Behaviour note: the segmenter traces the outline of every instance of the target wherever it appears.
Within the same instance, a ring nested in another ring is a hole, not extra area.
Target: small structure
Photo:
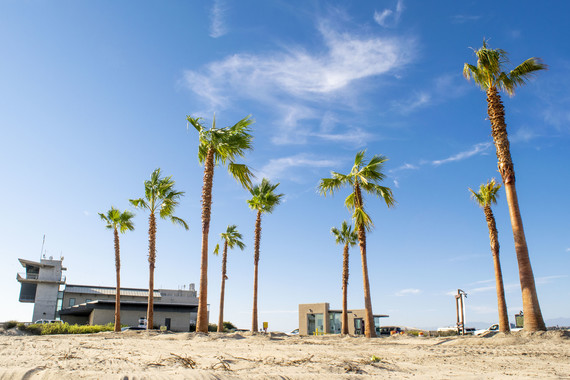
[[[51,257],[48,259],[43,258],[38,262],[23,259],[19,259],[19,261],[26,271],[17,273],[17,281],[21,283],[19,302],[34,303],[32,322],[43,319],[52,320],[56,319],[56,311],[61,302],[63,294],[59,289],[65,282],[65,277],[61,272],[67,269],[62,266],[62,260],[53,260]]]
[[[330,334],[341,334],[341,320],[342,310],[330,310],[329,303],[315,303],[313,304],[299,304],[299,335]],[[348,318],[348,324],[349,334],[354,335],[363,335],[365,327],[364,319],[365,317],[365,309],[353,310],[347,310]],[[374,315],[374,322],[377,335],[380,335],[380,318],[388,317],[388,315]]]
[[[32,321],[60,319],[71,324],[105,324],[114,322],[115,301],[116,287],[108,287],[66,284],[66,279],[61,272],[67,269],[62,266],[62,260],[55,260],[51,259],[42,259],[38,262],[22,259],[18,259],[26,271],[17,274],[17,280],[21,283],[20,302],[34,303],[34,308]],[[154,320],[157,326],[165,326],[167,330],[178,331],[190,331],[192,325],[196,323],[198,300],[194,284],[190,284],[188,290],[154,289]],[[139,320],[146,319],[148,294],[148,289],[128,288],[121,288],[121,322],[126,325],[135,326],[139,324]]]

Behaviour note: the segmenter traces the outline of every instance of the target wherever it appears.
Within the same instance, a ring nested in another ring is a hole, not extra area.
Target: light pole
[[[457,328],[458,334],[466,335],[465,334],[464,310],[464,306],[463,297],[467,298],[467,293],[460,289],[458,289],[457,294],[458,295],[455,295],[456,304],[457,324]]]

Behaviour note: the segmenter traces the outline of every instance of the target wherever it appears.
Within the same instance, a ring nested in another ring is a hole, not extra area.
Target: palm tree
[[[252,137],[249,126],[253,123],[249,116],[244,118],[231,127],[216,128],[215,114],[212,127],[207,130],[202,124],[202,118],[187,117],[188,123],[195,127],[199,134],[199,141],[198,158],[199,162],[204,164],[204,170],[202,194],[202,230],[201,263],[199,294],[199,302],[196,328],[197,332],[208,333],[207,284],[208,250],[208,240],[211,212],[213,178],[214,174],[214,167],[219,164],[226,165],[229,172],[243,187],[247,188],[251,187],[251,180],[254,176],[247,165],[235,163],[235,159],[244,156],[245,152],[252,149]]]
[[[134,214],[128,211],[121,212],[113,207],[107,211],[107,214],[99,213],[100,218],[107,223],[106,227],[113,230],[114,234],[115,261],[116,273],[116,286],[115,309],[115,319],[114,332],[121,332],[120,304],[120,255],[119,232],[123,233],[134,230],[134,225],[132,221]]]
[[[331,172],[332,178],[327,178],[321,179],[318,188],[321,195],[333,194],[336,191],[345,186],[350,186],[352,191],[345,200],[345,206],[351,211],[358,237],[361,254],[363,277],[365,309],[366,313],[365,318],[365,333],[366,337],[375,337],[376,334],[373,317],[367,262],[366,243],[366,232],[372,229],[373,223],[370,217],[364,209],[364,201],[362,195],[362,190],[369,194],[374,195],[383,199],[388,207],[394,206],[395,202],[392,192],[390,188],[379,185],[380,181],[384,180],[385,175],[382,171],[383,165],[387,160],[386,156],[376,155],[368,162],[364,158],[365,150],[357,152],[352,170],[347,174],[343,174],[335,172]]]
[[[179,199],[184,195],[184,192],[174,190],[175,181],[172,180],[172,176],[161,178],[161,169],[157,168],[151,173],[150,180],[144,181],[145,193],[144,198],[134,199],[130,199],[130,203],[137,208],[149,210],[150,214],[149,219],[149,254],[148,258],[149,264],[149,282],[148,299],[147,322],[147,329],[152,329],[154,325],[153,315],[154,295],[154,274],[156,254],[156,219],[155,212],[159,213],[160,218],[170,220],[174,223],[182,226],[188,231],[188,224],[182,219],[174,216],[174,212],[179,203]]]
[[[500,49],[489,49],[485,41],[480,49],[474,51],[477,58],[477,66],[465,63],[463,73],[467,80],[471,79],[485,91],[487,96],[488,114],[491,123],[492,133],[498,160],[498,167],[504,185],[511,221],[519,270],[519,274],[522,292],[523,310],[525,318],[524,329],[530,331],[542,331],[546,330],[539,304],[520,211],[515,184],[515,174],[510,152],[509,142],[506,127],[504,107],[498,91],[505,91],[508,95],[513,96],[516,87],[526,84],[527,80],[538,71],[548,68],[539,58],[529,58],[508,73],[503,71],[505,64],[509,62],[506,52]]]
[[[223,319],[224,304],[225,288],[225,280],[227,279],[226,272],[227,258],[227,254],[228,246],[231,250],[236,246],[244,251],[245,245],[241,240],[243,238],[241,233],[237,231],[237,225],[228,225],[226,232],[220,234],[221,237],[224,243],[222,261],[222,271],[221,290],[220,301],[219,316],[217,330],[219,332],[224,332]],[[217,244],[214,251],[215,256],[219,254],[219,244]]]
[[[499,317],[499,330],[502,332],[510,332],[507,309],[501,267],[499,257],[499,249],[498,232],[496,226],[495,219],[490,205],[497,204],[498,192],[502,185],[496,183],[494,178],[485,184],[480,185],[479,191],[477,192],[469,188],[471,196],[480,207],[483,208],[489,231],[489,236],[494,265]]]
[[[257,307],[258,289],[258,268],[260,248],[261,226],[261,217],[263,213],[272,213],[275,207],[279,204],[284,194],[277,194],[273,191],[279,186],[279,183],[272,185],[267,178],[263,178],[260,184],[253,187],[250,191],[252,198],[247,201],[250,208],[257,211],[257,214],[255,226],[254,249],[254,279],[253,300],[252,323],[252,332],[254,333],[258,331],[258,311]]]
[[[331,232],[335,238],[336,244],[344,244],[343,255],[342,287],[343,294],[342,303],[342,316],[341,320],[342,324],[342,334],[347,335],[349,334],[348,324],[347,301],[347,292],[349,273],[349,246],[355,246],[358,240],[358,235],[346,221],[342,221],[340,230],[335,227],[331,228]]]

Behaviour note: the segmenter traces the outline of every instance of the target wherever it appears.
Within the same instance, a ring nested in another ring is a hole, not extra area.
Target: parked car
[[[36,321],[35,320],[34,324],[42,324],[59,323],[59,324],[64,323],[60,320],[55,320],[41,319]]]
[[[378,336],[379,335],[386,335],[399,334],[403,331],[400,327],[394,326],[382,326],[376,328]]]
[[[494,324],[489,327],[490,328],[480,330],[476,330],[474,333],[475,336],[481,335],[487,332],[493,331],[498,332],[499,330],[499,324]],[[519,331],[523,329],[514,327],[511,326],[510,331],[513,332]]]
[[[121,328],[121,331],[125,331],[140,330],[146,330],[146,327],[142,326],[126,326]]]
[[[298,335],[299,333],[299,329],[295,329],[293,330],[288,334],[291,335]]]

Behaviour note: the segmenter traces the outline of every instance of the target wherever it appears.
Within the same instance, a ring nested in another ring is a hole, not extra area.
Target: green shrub
[[[105,325],[77,325],[79,324],[70,325],[67,323],[51,323],[49,324],[45,324],[31,325],[27,327],[27,330],[30,331],[30,329],[38,330],[40,335],[68,334],[86,334],[97,333],[105,331],[114,331],[114,324],[110,323]],[[32,333],[36,332],[31,331]]]
[[[26,327],[25,323],[23,323],[19,322],[21,323],[17,323],[17,328],[22,331],[25,331],[27,329],[27,325]]]
[[[210,323],[209,325],[208,323],[208,331],[211,332],[216,332],[217,330],[217,324]]]
[[[8,330],[9,329],[16,327],[18,324],[18,322],[14,320],[11,320],[4,323],[4,329]]]
[[[234,331],[238,328],[230,322],[228,321],[224,321],[223,323],[224,331]]]

